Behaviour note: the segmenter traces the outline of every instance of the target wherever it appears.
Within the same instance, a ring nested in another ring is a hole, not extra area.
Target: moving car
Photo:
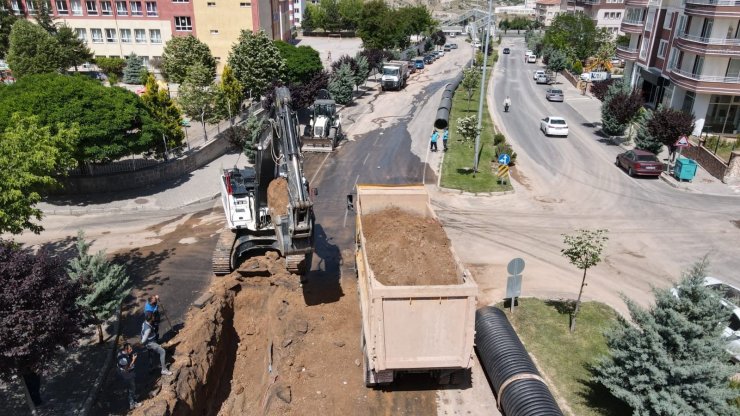
[[[508,48],[503,48],[503,54],[510,54],[510,48],[506,47]]]
[[[546,99],[549,101],[559,102],[563,102],[564,100],[564,94],[562,90],[558,88],[555,88],[551,87],[546,90]]]
[[[536,82],[538,84],[549,84],[549,77],[545,74],[541,74],[537,77]]]
[[[537,56],[533,54],[529,54],[531,55],[528,55],[527,60],[528,63],[536,63],[537,57]]]
[[[540,124],[540,128],[546,136],[567,136],[569,132],[568,126],[564,118],[555,116],[550,116],[541,120]]]
[[[533,74],[533,80],[535,80],[536,81],[540,75],[545,75],[545,71],[543,70],[535,70]]]
[[[450,44],[445,44],[443,48],[444,51],[447,52],[451,51],[452,48]]]
[[[455,43],[451,43],[450,46],[453,49],[457,49],[458,47],[459,46]],[[451,36],[454,37],[454,34]]]
[[[619,167],[625,169],[630,176],[640,175],[651,176],[660,176],[660,175],[664,169],[664,164],[659,161],[655,154],[645,150],[633,149],[620,154],[617,156],[615,164]]]

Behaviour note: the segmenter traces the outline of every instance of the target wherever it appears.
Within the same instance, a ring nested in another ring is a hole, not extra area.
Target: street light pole
[[[490,37],[492,5],[493,0],[488,0],[488,19],[486,27],[485,47],[483,52],[484,58],[481,83],[477,121],[477,132],[475,142],[475,157],[473,167],[473,172],[478,172],[478,165],[480,146],[480,137],[482,126],[482,121],[483,103],[485,95],[486,75],[488,55]]]

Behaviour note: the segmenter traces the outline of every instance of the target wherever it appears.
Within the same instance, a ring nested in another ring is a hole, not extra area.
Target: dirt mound
[[[146,401],[133,414],[150,416],[169,415],[325,415],[342,414],[365,415],[390,414],[433,414],[436,410],[435,391],[403,390],[392,394],[365,388],[361,364],[362,354],[358,345],[360,318],[357,303],[355,279],[349,279],[343,295],[337,302],[307,305],[304,296],[312,289],[301,286],[299,277],[287,272],[275,252],[254,258],[242,272],[255,272],[248,279],[237,272],[215,281],[210,290],[214,295],[202,309],[193,310],[187,319],[185,327],[170,343],[175,346],[174,361],[170,368],[174,375],[162,378],[161,388],[155,397]]]
[[[462,283],[462,279],[457,273],[454,259],[450,250],[450,243],[440,223],[436,220],[411,214],[398,208],[391,208],[362,216],[362,227],[366,242],[368,261],[378,281],[385,285],[449,285]]]
[[[287,214],[287,208],[289,201],[289,197],[288,184],[286,178],[280,177],[271,181],[268,186],[267,197],[268,206],[273,216],[281,216]]]

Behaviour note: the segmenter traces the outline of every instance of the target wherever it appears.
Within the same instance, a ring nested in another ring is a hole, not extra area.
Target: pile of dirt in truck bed
[[[391,208],[362,216],[362,227],[366,242],[366,249],[368,260],[377,280],[384,285],[449,285],[462,283],[462,278],[457,273],[454,259],[450,250],[450,242],[440,223],[436,220],[415,215],[397,208]]]
[[[362,353],[359,346],[360,320],[355,279],[349,279],[341,297],[322,300],[321,283],[301,285],[299,276],[290,274],[276,254],[268,253],[264,256],[251,258],[236,272],[214,281],[209,290],[214,295],[202,308],[191,310],[184,327],[172,341],[174,362],[170,367],[174,375],[161,378],[161,387],[154,397],[143,402],[143,406],[133,413],[138,416],[191,415],[205,416],[224,415],[322,415],[436,414],[435,391],[404,390],[393,393],[365,388],[362,370]]]
[[[289,201],[289,197],[288,184],[286,178],[280,177],[271,181],[268,186],[267,193],[267,198],[268,206],[271,211],[271,215],[276,216],[287,215],[287,208]]]

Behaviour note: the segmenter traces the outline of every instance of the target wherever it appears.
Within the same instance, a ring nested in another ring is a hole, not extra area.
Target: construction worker
[[[161,318],[160,310],[159,305],[159,295],[151,295],[147,300],[144,310],[145,316],[148,311],[154,315],[154,320],[153,325],[157,333],[159,333],[159,326]]]
[[[154,314],[148,311],[145,315],[145,320],[142,325],[141,334],[141,343],[151,352],[157,353],[159,357],[161,372],[162,375],[170,375],[173,373],[167,369],[165,360],[166,356],[165,350],[157,343],[158,339],[158,334],[153,324],[154,320]]]
[[[433,153],[437,151],[437,143],[439,136],[439,131],[435,129],[432,134],[431,138],[430,149]]]
[[[446,152],[448,149],[448,144],[447,146],[449,136],[449,132],[448,128],[445,128],[442,139],[443,139],[443,150]]]
[[[134,371],[137,354],[133,353],[132,347],[130,343],[124,343],[122,348],[117,357],[117,366],[119,375],[126,385],[128,392],[129,408],[132,410],[142,405],[135,400],[135,373]]]

